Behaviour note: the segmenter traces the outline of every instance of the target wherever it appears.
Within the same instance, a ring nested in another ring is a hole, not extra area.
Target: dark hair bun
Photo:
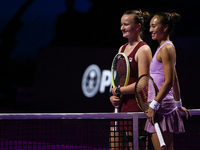
[[[145,11],[146,12],[141,12],[145,22],[148,21],[151,16],[149,12]],[[140,9],[140,11],[141,11],[141,10]]]
[[[180,14],[173,12],[174,13],[170,13],[173,24],[174,23],[179,21],[181,16],[180,15]]]

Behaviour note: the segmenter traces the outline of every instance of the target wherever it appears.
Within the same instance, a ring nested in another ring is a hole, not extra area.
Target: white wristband
[[[150,103],[149,107],[150,107],[154,110],[158,109],[156,108],[161,104],[157,102],[159,101],[154,100]]]
[[[179,101],[175,101],[177,107],[179,108],[183,105],[182,104],[181,98]]]

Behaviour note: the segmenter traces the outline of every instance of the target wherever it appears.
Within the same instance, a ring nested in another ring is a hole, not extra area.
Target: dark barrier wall
[[[39,54],[38,65],[35,84],[34,89],[34,93],[33,100],[31,103],[31,111],[42,112],[109,112],[113,111],[113,107],[109,100],[109,91],[111,83],[109,79],[109,74],[111,62],[114,55],[117,51],[117,49],[89,48],[67,47],[48,47],[40,50]],[[199,108],[198,101],[197,99],[199,90],[198,86],[200,82],[198,78],[200,74],[197,65],[198,59],[200,52],[193,52],[177,50],[177,70],[179,77],[180,82],[183,105],[189,108]],[[93,77],[90,77],[90,73],[92,70],[96,72]],[[91,67],[91,65],[95,65],[95,67],[86,72],[86,69]],[[86,78],[83,77],[84,73],[85,73]],[[86,90],[86,94],[82,92]],[[100,72],[98,74],[98,67]]]
[[[34,93],[33,100],[31,105],[33,111],[56,112],[109,112],[113,111],[113,107],[109,101],[109,92],[111,80],[110,77],[110,68],[113,56],[119,50],[115,49],[89,48],[67,47],[48,47],[40,50],[39,54],[38,65],[35,84],[34,89]],[[92,70],[94,73],[93,77],[91,74]]]

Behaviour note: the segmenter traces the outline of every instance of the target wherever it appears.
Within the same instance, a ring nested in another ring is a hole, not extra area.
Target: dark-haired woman
[[[173,150],[173,133],[181,133],[185,132],[183,122],[178,110],[185,112],[187,119],[190,112],[186,108],[182,106],[180,95],[180,90],[179,86],[178,79],[175,67],[176,63],[176,53],[175,48],[173,44],[170,40],[170,35],[173,29],[175,23],[180,20],[180,15],[176,13],[159,12],[161,13],[156,13],[153,17],[150,22],[150,31],[152,39],[158,41],[159,46],[156,51],[152,60],[150,67],[150,74],[153,78],[158,87],[159,91],[158,95],[156,96],[154,100],[150,103],[149,108],[146,112],[148,118],[145,126],[145,130],[150,133],[153,145],[156,150]],[[161,129],[162,134],[165,142],[167,147],[161,148],[160,146],[157,135],[155,131],[154,125],[154,119],[156,110],[157,112],[157,120]]]

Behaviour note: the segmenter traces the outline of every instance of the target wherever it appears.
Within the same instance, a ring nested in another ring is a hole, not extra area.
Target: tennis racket
[[[119,87],[126,86],[128,84],[130,75],[130,65],[128,57],[123,53],[120,53],[116,54],[112,62],[111,70],[111,74],[112,86],[115,87]],[[119,107],[116,107],[115,109],[115,113],[118,113],[119,111]],[[115,130],[117,130],[116,125],[117,127],[117,121],[115,121]],[[121,98],[123,96],[121,95],[116,95]]]
[[[138,78],[138,79],[135,86],[135,94],[137,103],[141,110],[144,112],[149,108],[149,104],[156,96],[158,92],[158,89],[153,79],[150,75],[146,74],[142,75]],[[155,123],[154,126],[160,143],[160,147],[165,147],[166,145],[163,138],[161,131],[158,124],[155,119]]]

